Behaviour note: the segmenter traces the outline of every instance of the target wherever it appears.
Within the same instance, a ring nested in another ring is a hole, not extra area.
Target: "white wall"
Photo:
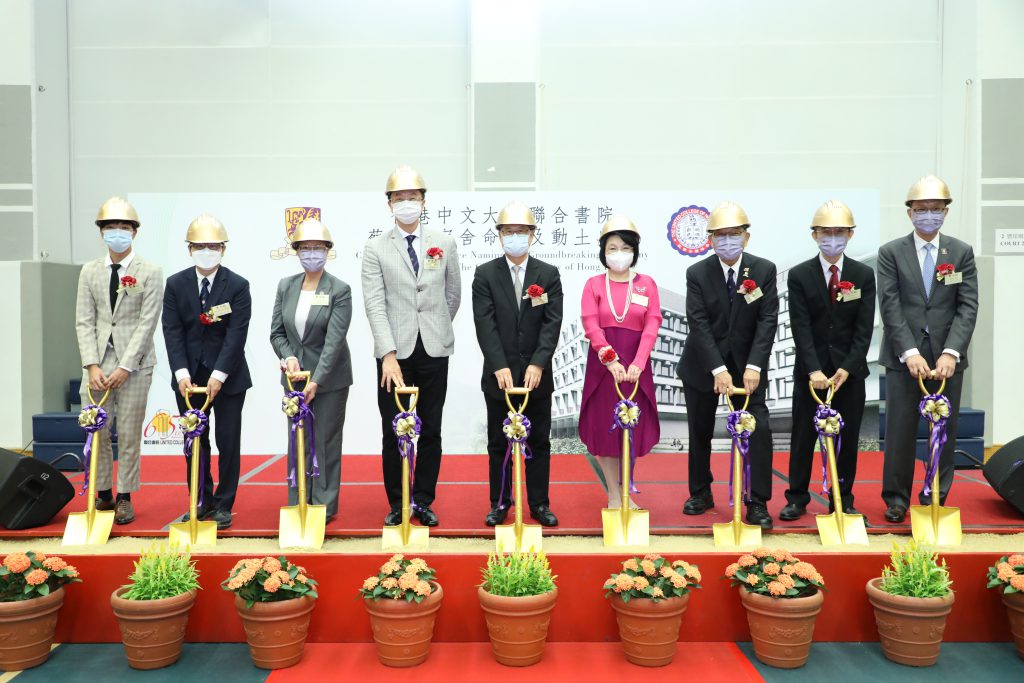
[[[27,443],[31,435],[25,433],[23,412],[20,408],[22,388],[22,362],[8,363],[4,381],[4,395],[10,398],[4,401],[6,409],[0,410],[0,447],[20,447]],[[9,321],[21,321],[21,262],[0,261],[0,280],[3,284],[4,296],[0,296],[0,320]],[[12,326],[18,328],[0,336],[0,352],[6,358],[23,359],[20,324]]]
[[[27,29],[31,28],[32,0],[0,0],[0,84],[29,84],[32,80],[31,32]]]

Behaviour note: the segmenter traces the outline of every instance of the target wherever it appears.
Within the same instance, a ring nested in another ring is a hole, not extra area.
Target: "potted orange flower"
[[[285,556],[245,559],[238,561],[221,585],[224,590],[235,593],[235,607],[243,622],[254,665],[266,669],[277,669],[291,666],[301,661],[312,611],[318,596],[316,589],[317,582],[310,578],[304,567],[291,563]]]
[[[441,585],[435,580],[435,573],[422,558],[407,559],[401,554],[395,554],[380,567],[377,574],[366,579],[360,589],[370,620],[379,660],[385,665],[395,667],[408,667],[420,664],[428,657],[435,619],[443,597]]]
[[[57,556],[48,556],[39,552],[13,552],[5,556],[0,567],[0,671],[18,671],[40,665],[48,659],[59,612],[64,600],[64,585],[80,581],[77,569]]]
[[[613,573],[604,584],[606,596],[615,612],[626,660],[638,665],[656,667],[671,664],[676,651],[682,616],[687,608],[690,590],[700,588],[701,576],[698,567],[683,560],[670,561],[657,554],[650,553],[640,557],[627,558],[622,564],[621,572]]]
[[[820,611],[823,600],[824,579],[812,564],[800,560],[787,550],[761,547],[748,554],[741,555],[736,562],[727,566],[724,578],[728,578],[734,587],[740,587],[741,599],[746,611],[756,657],[763,663],[779,668],[796,668],[804,665],[809,656],[816,616]]]
[[[1018,656],[1024,659],[1024,554],[1011,554],[1000,558],[988,571],[988,588],[1000,588],[1000,594],[1008,616],[1011,631],[1016,645]]]

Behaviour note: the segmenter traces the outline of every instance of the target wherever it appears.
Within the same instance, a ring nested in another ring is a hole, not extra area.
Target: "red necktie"
[[[829,270],[831,274],[829,279],[828,286],[832,303],[834,304],[837,300],[837,296],[839,289],[839,284],[838,267],[834,264],[830,266]]]

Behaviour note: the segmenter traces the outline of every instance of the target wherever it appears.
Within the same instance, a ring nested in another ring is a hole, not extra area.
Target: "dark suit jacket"
[[[852,300],[832,302],[818,255],[792,268],[788,275],[788,289],[790,322],[796,350],[794,376],[797,382],[807,383],[810,372],[823,371],[825,367],[846,369],[852,378],[861,379],[868,377],[866,358],[873,331],[875,303],[875,278],[873,270],[868,266],[847,256],[843,260],[843,269],[840,275],[841,280],[852,282],[861,292],[861,298]]]
[[[522,300],[522,306],[517,309],[512,277],[506,258],[502,256],[477,267],[472,287],[473,307],[477,336],[484,358],[481,386],[485,393],[495,398],[503,398],[503,392],[499,391],[494,372],[505,367],[510,369],[514,382],[521,383],[527,366],[532,364],[545,368],[537,392],[553,393],[552,359],[558,341],[562,319],[562,291],[559,272],[556,267],[531,256],[528,260],[523,285],[524,297],[529,286],[535,284],[541,286],[549,298],[546,304],[533,306],[529,298]]]
[[[195,267],[191,267],[170,276],[167,280],[164,295],[162,321],[163,334],[172,375],[172,387],[177,388],[177,382],[173,377],[174,371],[186,367],[192,377],[196,377],[201,364],[211,371],[220,370],[228,375],[221,392],[227,395],[242,393],[253,385],[244,354],[244,350],[251,313],[251,299],[248,281],[222,265],[217,271],[206,305],[207,310],[224,303],[230,303],[231,313],[223,316],[221,320],[210,325],[203,325],[199,318],[201,312]]]
[[[880,247],[877,266],[879,303],[883,329],[880,363],[888,369],[904,370],[906,366],[899,361],[899,355],[914,347],[925,353],[929,345],[935,359],[948,347],[961,355],[956,371],[964,371],[968,365],[967,351],[975,326],[978,308],[978,285],[973,250],[969,244],[944,234],[939,237],[939,253],[935,256],[936,266],[952,264],[963,276],[962,284],[948,285],[936,280],[932,285],[930,298],[926,296],[914,239],[912,233]],[[930,334],[926,343],[924,334],[925,326]]]
[[[726,358],[731,357],[736,370],[742,371],[748,363],[760,367],[762,375],[761,390],[768,385],[764,380],[768,370],[770,355],[776,331],[778,314],[777,271],[774,263],[744,251],[736,280],[738,289],[744,279],[755,280],[763,295],[748,305],[743,295],[737,294],[731,307],[719,258],[714,254],[686,270],[686,312],[688,324],[688,333],[676,374],[685,384],[699,391],[711,391],[714,386],[712,370],[727,364]],[[741,384],[740,378],[734,377],[734,384]]]

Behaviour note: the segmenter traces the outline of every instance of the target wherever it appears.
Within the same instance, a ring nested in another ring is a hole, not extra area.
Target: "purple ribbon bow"
[[[526,443],[531,431],[531,422],[524,414],[510,412],[503,423],[503,431],[508,443],[502,469],[502,479],[499,498],[498,507],[503,507],[504,495],[506,488],[507,475],[512,457],[514,444],[520,444],[522,453],[525,459],[532,459],[532,452],[528,444]],[[513,426],[513,421],[518,421],[522,427],[522,432],[516,430]]]
[[[409,464],[410,491],[414,483],[415,457],[416,453],[415,440],[421,434],[422,423],[417,414],[409,411],[401,411],[393,419],[392,426],[396,435],[400,457],[407,460]],[[411,502],[412,509],[418,509],[415,502]]]
[[[742,491],[745,502],[750,499],[751,466],[749,455],[749,439],[753,430],[743,428],[742,421],[746,418],[754,418],[749,412],[741,410],[730,412],[727,418],[727,429],[732,439],[733,447],[738,449],[743,464],[742,481]],[[730,497],[730,505],[738,504],[733,499],[733,486],[734,468],[730,466],[730,481],[729,485]]]
[[[617,428],[627,431],[630,445],[630,476],[629,489],[631,493],[640,493],[634,482],[634,471],[637,455],[633,446],[633,430],[638,424],[641,411],[637,403],[628,399],[622,399],[616,403],[613,409],[613,424],[609,431],[613,431]],[[634,416],[629,415],[630,409],[637,409]]]
[[[828,460],[827,447],[825,439],[831,437],[834,445],[834,450],[837,454],[841,447],[841,430],[846,426],[840,413],[826,404],[819,404],[814,417],[814,425],[819,439],[822,461],[822,492],[825,497],[829,496],[828,478]],[[826,425],[820,423],[834,417],[838,422],[838,427],[840,431],[834,434],[827,434]]]
[[[88,490],[90,471],[90,464],[92,453],[93,434],[105,427],[108,417],[107,412],[101,407],[95,404],[90,404],[83,407],[79,416],[79,424],[86,433],[86,439],[83,451],[83,457],[85,473],[84,481],[78,495],[82,495]]]
[[[925,496],[931,495],[931,488],[938,465],[941,453],[947,441],[947,423],[951,410],[949,399],[945,395],[939,394],[928,394],[922,399],[919,405],[919,412],[931,425],[929,436],[929,457],[927,462],[924,487],[923,492]],[[945,415],[940,413],[941,406],[945,406]]]
[[[319,477],[320,473],[315,449],[314,430],[314,422],[315,416],[305,399],[305,394],[301,391],[286,392],[283,402],[283,409],[291,423],[290,429],[289,472],[287,479],[290,487],[297,487],[297,431],[301,422],[309,440],[309,452],[311,460],[311,465],[306,474],[311,477]],[[289,410],[293,404],[295,408],[293,412]]]
[[[184,433],[184,455],[191,458],[194,441],[199,438],[208,427],[208,417],[199,409],[190,409],[185,412],[179,424],[186,426]],[[202,508],[204,501],[205,479],[209,456],[208,450],[200,440],[199,459],[199,479],[198,506]],[[192,429],[186,427],[195,421]]]

